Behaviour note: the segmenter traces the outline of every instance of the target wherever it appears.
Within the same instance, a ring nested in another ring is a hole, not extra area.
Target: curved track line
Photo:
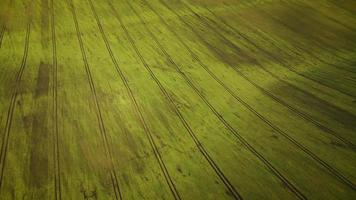
[[[91,91],[96,110],[96,114],[104,146],[106,153],[105,151],[106,156],[110,163],[110,175],[112,184],[115,194],[115,198],[118,199],[122,199],[122,197],[114,164],[113,157],[108,139],[104,122],[102,117],[101,110],[97,96],[97,94],[94,82],[92,76],[86,53],[82,39],[78,21],[77,19],[76,12],[74,5],[72,0],[68,0],[67,3],[72,15],[75,26],[77,37],[80,47],[84,66],[87,76]]]
[[[338,180],[351,188],[351,189],[356,190],[354,183],[349,180],[343,175],[324,161],[301,144],[298,142],[292,137],[274,125],[266,119],[261,115],[256,112],[257,113],[253,113],[261,119],[261,120],[267,124],[277,132],[284,137],[301,150],[308,155],[315,161],[321,165],[331,173]],[[182,20],[181,16],[176,13],[176,12],[166,5],[166,3],[161,0],[159,0],[160,2],[172,12],[176,14],[178,18],[193,30],[191,26],[183,20]],[[227,40],[225,37],[218,32],[216,30],[212,29],[213,31],[225,40]],[[207,41],[203,40],[202,40],[205,44],[210,46],[210,45]],[[234,67],[230,65],[237,72],[238,72],[242,73]],[[253,110],[246,107],[252,112],[253,112]],[[191,10],[188,6],[186,7]],[[185,5],[186,6],[184,2],[183,5]],[[209,26],[209,25],[205,23],[205,24]],[[202,39],[200,36],[198,37]]]
[[[326,127],[317,121],[313,119],[313,117],[305,113],[290,105],[281,99],[277,97],[262,87],[257,84],[253,81],[245,76],[243,78],[249,82],[264,93],[267,96],[271,97],[272,99],[288,108],[296,114],[308,121],[309,121],[319,128],[323,131],[330,134],[338,139],[353,149],[356,149],[355,145],[351,142],[341,136],[334,131]],[[210,9],[206,8],[211,13],[224,24],[236,33],[247,40],[249,40],[248,38],[236,29],[228,24],[227,24],[225,20],[224,20],[218,16],[213,12]],[[291,85],[290,84],[282,80],[280,80],[289,85]],[[298,89],[298,90],[303,92],[305,94],[304,90]],[[308,92],[309,93],[305,93],[309,95],[314,96]]]
[[[151,131],[148,126],[140,108],[139,107],[136,99],[129,85],[127,80],[116,59],[114,55],[111,47],[108,40],[101,23],[94,6],[91,0],[88,0],[93,14],[96,20],[99,29],[107,49],[115,68],[119,75],[121,80],[122,81],[131,100],[134,109],[136,114],[137,115],[142,127],[145,132],[154,154],[156,158],[160,168],[172,193],[173,197],[177,200],[181,198],[171,177],[164,162],[152,135]],[[109,2],[110,7],[114,10],[114,9],[110,1]],[[121,19],[118,15],[117,18],[121,20]]]
[[[54,142],[53,148],[54,170],[54,178],[55,196],[55,200],[62,200],[61,189],[60,164],[59,157],[59,141],[58,118],[58,75],[57,52],[56,42],[55,21],[55,13],[53,0],[50,0],[51,18],[51,25],[52,47],[52,64],[53,70],[52,74],[53,78],[52,89],[53,95],[52,93],[53,103],[53,131],[53,144]]]
[[[29,47],[29,42],[31,27],[31,19],[27,24],[26,36],[25,43],[24,52],[21,65],[18,72],[17,71],[16,77],[15,84],[13,88],[13,92],[8,110],[5,128],[4,131],[4,137],[2,141],[1,151],[0,156],[0,188],[2,185],[3,181],[4,171],[6,160],[10,135],[12,126],[12,121],[13,115],[15,108],[18,94],[24,70],[27,64],[28,51]]]
[[[167,101],[168,105],[172,111],[176,114],[192,139],[197,147],[209,164],[210,165],[227,188],[232,196],[236,199],[243,199],[240,195],[232,185],[218,166],[205,149],[205,148],[199,140],[192,129],[191,128],[189,124],[185,119],[175,104],[173,99],[158,79],[149,66],[139,50],[136,45],[133,39],[126,28],[122,22],[121,25],[125,33],[128,38],[131,45],[141,61],[145,68],[148,72],[151,77],[155,82],[159,88],[163,95]]]

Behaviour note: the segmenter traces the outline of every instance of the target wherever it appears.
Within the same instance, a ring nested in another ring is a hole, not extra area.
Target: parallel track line
[[[21,83],[23,73],[25,68],[27,64],[28,51],[29,47],[29,43],[31,27],[31,23],[29,19],[29,21],[27,24],[26,37],[25,41],[24,52],[20,68],[16,75],[15,84],[13,89],[13,93],[11,98],[10,105],[8,109],[6,123],[4,131],[4,137],[2,141],[1,151],[0,156],[0,186],[1,188],[3,182],[4,176],[4,170],[6,162],[8,147],[12,125],[12,121],[18,95],[19,90]]]

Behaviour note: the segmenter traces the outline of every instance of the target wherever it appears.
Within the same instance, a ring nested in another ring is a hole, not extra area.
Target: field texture
[[[187,199],[191,200],[206,199],[356,199],[356,1],[350,0],[0,0],[0,199],[34,199],[75,199]]]

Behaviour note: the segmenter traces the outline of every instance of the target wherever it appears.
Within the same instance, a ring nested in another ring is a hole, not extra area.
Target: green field
[[[339,199],[356,200],[356,1],[350,0],[101,0],[0,0],[0,199],[34,199],[74,199],[185,199],[190,200],[221,199]]]

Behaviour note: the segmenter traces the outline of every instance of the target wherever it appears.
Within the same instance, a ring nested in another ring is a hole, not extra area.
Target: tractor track
[[[6,158],[8,149],[8,147],[12,125],[12,120],[14,112],[16,105],[17,98],[24,70],[27,64],[27,60],[29,47],[30,34],[31,30],[31,20],[27,21],[27,26],[25,40],[24,52],[21,64],[19,70],[16,75],[16,78],[15,83],[13,87],[13,92],[8,110],[7,115],[6,123],[4,131],[4,137],[2,141],[1,151],[0,156],[0,189],[1,187],[3,182],[4,176],[4,170],[6,162]]]
[[[51,18],[51,23],[52,57],[52,67],[53,67],[52,71],[53,81],[52,86],[53,110],[53,114],[52,118],[53,122],[53,144],[54,172],[54,178],[55,196],[55,200],[62,200],[61,189],[60,163],[59,158],[59,140],[58,117],[58,71],[57,54],[55,24],[55,19],[54,0],[50,0]]]
[[[108,138],[104,121],[102,117],[101,110],[98,99],[94,82],[92,76],[85,49],[82,39],[78,21],[74,5],[72,0],[67,0],[68,7],[72,14],[73,19],[75,26],[77,37],[81,51],[82,57],[84,63],[84,67],[86,72],[92,95],[96,110],[96,114],[99,126],[100,131],[104,146],[105,150],[105,155],[109,161],[110,167],[110,176],[116,199],[122,199],[122,196],[118,181],[117,174],[116,174],[114,162],[112,153],[110,145],[108,141]]]

